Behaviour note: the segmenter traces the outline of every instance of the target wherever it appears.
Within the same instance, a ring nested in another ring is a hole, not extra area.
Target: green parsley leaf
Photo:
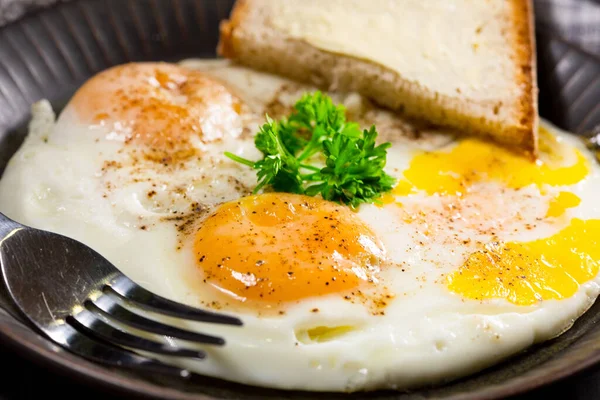
[[[255,145],[263,154],[263,159],[256,162],[249,161],[231,153],[224,153],[227,157],[257,170],[258,183],[254,193],[269,185],[276,191],[289,192],[314,196],[320,194],[324,199],[344,203],[354,207],[362,203],[375,202],[382,193],[391,190],[395,182],[393,178],[383,171],[386,163],[387,150],[391,145],[386,143],[376,146],[377,131],[374,126],[367,130],[361,131],[357,123],[346,121],[345,108],[341,105],[335,105],[331,98],[317,91],[311,94],[305,94],[295,105],[292,114],[287,118],[277,122],[266,116],[267,120],[255,137]],[[325,168],[304,162],[315,157],[325,160]]]
[[[326,159],[326,165],[315,178],[322,181],[319,191],[325,200],[341,201],[354,207],[364,202],[373,202],[384,192],[390,191],[396,181],[383,171],[386,163],[387,148],[391,146],[388,142],[375,147],[375,141],[377,133],[374,126],[368,130],[364,130],[362,138],[353,138],[343,135],[337,135],[332,140],[323,142]]]

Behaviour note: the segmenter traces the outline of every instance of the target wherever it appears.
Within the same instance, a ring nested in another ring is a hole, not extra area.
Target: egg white
[[[530,306],[517,306],[504,300],[474,301],[451,293],[441,278],[459,267],[474,247],[449,244],[444,221],[431,216],[428,228],[436,229],[437,235],[423,235],[423,226],[403,223],[394,204],[383,207],[363,204],[357,213],[382,238],[392,259],[404,268],[389,268],[382,273],[389,290],[395,294],[382,315],[374,315],[369,308],[334,295],[304,300],[287,307],[284,315],[271,315],[249,310],[220,310],[241,316],[245,325],[241,328],[169,320],[187,328],[222,336],[228,341],[226,347],[206,347],[207,360],[165,359],[203,374],[258,386],[321,391],[352,391],[385,388],[402,389],[453,379],[482,369],[534,344],[560,334],[593,303],[600,290],[599,277],[582,285],[574,296],[560,301],[546,301]],[[131,163],[120,151],[124,144],[111,126],[82,124],[73,108],[66,108],[56,121],[48,101],[36,103],[27,140],[10,161],[0,183],[0,211],[24,224],[72,236],[96,249],[136,282],[163,296],[195,306],[204,306],[213,300],[185,278],[197,269],[189,239],[177,231],[175,215],[188,215],[192,203],[199,203],[207,213],[223,202],[244,196],[257,183],[253,170],[222,157],[226,150],[250,159],[260,158],[251,138],[227,138],[217,143],[195,143],[205,154],[174,170],[155,169],[149,164]],[[225,82],[248,104],[257,117],[246,125],[255,133],[269,102],[276,99],[280,106],[290,106],[307,87],[222,62],[187,60],[182,65],[198,69]],[[553,188],[543,196],[535,187],[524,188],[522,193],[497,197],[493,185],[481,184],[479,213],[497,216],[488,220],[501,240],[525,241],[552,235],[563,227],[540,222],[534,230],[521,229],[524,223],[511,219],[516,213],[533,222],[546,212],[541,199],[566,188]],[[430,150],[448,145],[453,138],[442,131],[422,130],[417,138],[413,133],[417,128],[384,111],[378,110],[356,94],[331,94],[363,120],[376,123],[383,139],[395,142],[388,154],[388,172],[396,176],[407,167],[416,149]],[[567,189],[583,199],[580,205],[568,211],[570,216],[585,219],[600,218],[597,190],[600,186],[600,171],[584,148],[573,137],[544,123],[564,141],[583,150],[594,167],[586,179]],[[308,333],[316,327],[352,327],[342,334],[322,341]],[[454,227],[467,236],[482,241],[490,240],[492,235],[461,225],[460,218]],[[440,197],[417,195],[406,201],[415,205],[439,207]],[[106,160],[122,160],[120,168],[106,168]],[[530,201],[520,194],[530,192]],[[150,198],[148,192],[158,192]]]

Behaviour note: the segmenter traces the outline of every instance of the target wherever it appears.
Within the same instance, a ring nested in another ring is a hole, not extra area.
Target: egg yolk
[[[151,152],[150,157],[163,164],[173,158],[186,159],[195,155],[190,141],[194,139],[210,141],[241,133],[241,123],[238,118],[243,108],[242,102],[223,85],[198,71],[187,69],[172,63],[147,63],[129,63],[113,67],[98,74],[89,80],[76,92],[70,104],[83,122],[98,125],[110,124],[115,137],[119,137],[127,143],[132,142],[143,145]]]
[[[545,185],[558,186],[575,184],[585,178],[589,172],[589,163],[580,151],[562,143],[553,135],[544,129],[540,129],[540,158],[534,162],[527,158],[495,144],[473,138],[463,139],[449,151],[436,151],[419,154],[412,159],[408,169],[404,173],[404,177],[393,190],[394,195],[403,196],[422,190],[431,195],[461,195],[467,192],[472,184],[487,181],[498,181],[511,188],[518,189],[533,184],[540,186]]]
[[[497,298],[503,298],[517,305],[531,305],[543,300],[560,299],[567,298],[575,294],[581,284],[590,280],[598,274],[600,263],[600,220],[587,220],[573,219],[568,227],[551,237],[528,242],[490,243],[485,248],[470,255],[465,263],[456,271],[448,276],[448,286],[450,290],[467,298],[478,300]]]
[[[547,218],[552,217],[560,217],[565,213],[568,208],[572,208],[577,206],[581,203],[581,199],[576,195],[570,192],[560,191],[557,196],[550,201],[549,207],[546,216]]]
[[[365,223],[347,207],[312,197],[280,193],[268,193],[243,198],[237,201],[225,203],[206,219],[196,234],[194,248],[198,267],[203,271],[206,282],[239,301],[254,300],[269,302],[284,302],[351,290],[364,283],[376,282],[379,269],[385,257],[385,248]]]

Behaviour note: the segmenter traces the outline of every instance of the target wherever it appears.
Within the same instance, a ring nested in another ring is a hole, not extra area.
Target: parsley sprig
[[[268,184],[276,191],[303,194],[313,196],[320,194],[324,199],[343,203],[355,207],[362,203],[375,202],[380,195],[393,187],[395,179],[383,171],[386,164],[387,149],[392,145],[388,143],[376,145],[377,132],[375,126],[362,131],[357,123],[346,121],[345,108],[341,105],[335,105],[330,97],[318,91],[311,94],[306,94],[296,103],[290,116],[274,122],[267,114],[265,123],[255,137],[255,145],[263,154],[263,159],[254,162],[228,152],[224,153],[227,157],[257,170],[258,184],[254,190],[255,194]]]

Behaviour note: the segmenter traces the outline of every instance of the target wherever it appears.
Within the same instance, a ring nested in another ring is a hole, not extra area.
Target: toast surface
[[[504,144],[535,154],[537,150],[537,92],[533,22],[533,8],[530,0],[443,0],[391,2],[387,0],[330,0],[326,2],[315,0],[292,1],[280,0],[238,0],[229,20],[222,22],[219,49],[221,55],[245,65],[330,89],[357,91],[383,105],[408,115],[475,135],[488,137]]]

